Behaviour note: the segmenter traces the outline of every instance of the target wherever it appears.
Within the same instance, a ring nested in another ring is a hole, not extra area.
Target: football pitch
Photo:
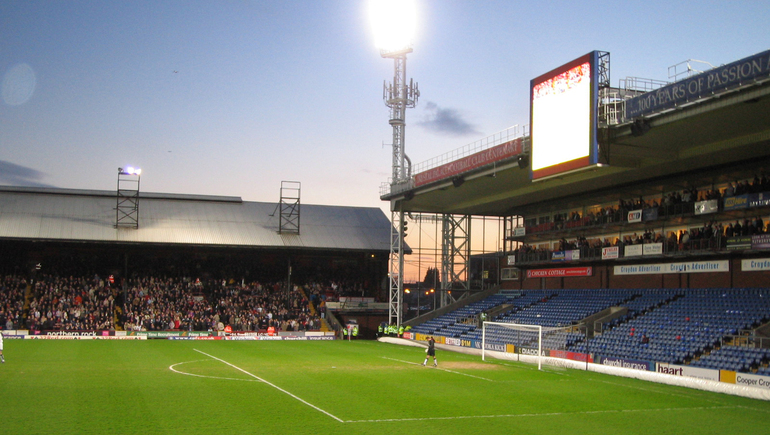
[[[10,434],[88,433],[93,434],[388,434],[684,434],[767,434],[770,417],[770,402],[761,401],[575,370],[536,366],[508,361],[481,361],[481,357],[438,350],[439,368],[423,367],[423,349],[369,341],[341,341],[327,342],[213,341],[5,340],[6,364],[0,364],[0,392],[2,415],[0,431]]]

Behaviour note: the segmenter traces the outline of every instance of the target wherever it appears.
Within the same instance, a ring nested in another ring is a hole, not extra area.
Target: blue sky
[[[281,180],[302,182],[302,203],[386,207],[379,199],[379,187],[391,173],[389,112],[382,101],[382,81],[392,81],[393,61],[381,58],[373,42],[365,1],[330,0],[258,1],[31,1],[1,0],[0,5],[0,77],[4,88],[0,105],[0,184],[115,190],[118,166],[133,165],[143,168],[142,191],[237,196],[250,201],[278,201]],[[691,58],[721,65],[770,48],[770,1],[554,1],[550,2],[418,0],[418,32],[407,65],[407,76],[418,82],[422,94],[416,108],[407,111],[405,152],[416,164],[517,124],[527,124],[529,80],[592,50],[611,51],[611,85],[628,76],[668,80],[668,67]]]

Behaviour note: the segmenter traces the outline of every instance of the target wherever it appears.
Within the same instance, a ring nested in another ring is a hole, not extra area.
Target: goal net
[[[551,350],[565,350],[569,342],[580,335],[571,331],[574,327],[545,327],[541,325],[520,324],[485,321],[482,328],[482,360],[486,361],[486,357],[490,352],[499,353],[515,354],[518,360],[536,360],[538,369],[542,369],[542,361],[544,356],[549,356]]]

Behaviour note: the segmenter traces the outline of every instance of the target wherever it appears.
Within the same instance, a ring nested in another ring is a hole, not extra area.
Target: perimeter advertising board
[[[747,208],[749,207],[749,194],[742,195],[729,197],[724,198],[724,203],[723,207],[725,211],[735,210]]]
[[[649,264],[637,265],[630,265],[614,266],[614,272],[615,275],[663,274],[678,273],[693,273],[716,272],[729,272],[729,260],[719,260],[715,261],[700,261],[676,263]]]
[[[752,236],[751,247],[753,249],[766,249],[770,248],[770,234],[761,234]]]
[[[619,258],[619,247],[617,246],[614,246],[610,247],[606,247],[602,248],[602,259],[615,259]]]
[[[663,247],[662,243],[643,243],[645,244],[630,245],[624,246],[624,257],[657,255],[661,255],[663,252]]]
[[[638,370],[654,371],[655,367],[655,363],[651,361],[634,360],[630,359],[626,359],[611,357],[599,357],[599,363],[607,366],[627,368]]]
[[[739,385],[746,386],[754,388],[770,389],[770,377],[766,376],[762,376],[744,373],[735,373],[735,377],[734,382],[729,382]],[[724,382],[728,382],[724,379],[719,379]]]
[[[626,109],[626,121],[635,118],[675,107],[687,103],[722,93],[745,84],[770,76],[770,50],[745,58],[704,72],[625,101]]]
[[[695,203],[694,214],[699,215],[715,213],[718,211],[718,200],[714,199],[710,200],[700,201]]]
[[[627,213],[627,222],[632,223],[637,223],[642,221],[642,210],[632,210]]]
[[[677,376],[682,376],[715,381],[720,381],[720,372],[717,370],[694,367],[662,363],[657,363],[656,372],[666,374]]]
[[[552,252],[552,261],[574,261],[580,259],[580,250],[567,250],[565,251],[556,251]]]
[[[763,258],[759,259],[746,259],[741,261],[741,267],[742,271],[766,271],[770,270],[770,258]]]
[[[628,245],[624,247],[624,257],[641,256],[643,252],[642,249],[642,245]]]
[[[592,267],[574,267],[572,268],[564,268],[542,269],[535,269],[527,270],[527,278],[541,278],[564,277],[581,277],[592,276]]]
[[[555,358],[567,359],[577,361],[594,363],[593,355],[588,354],[584,353],[574,352],[563,350],[550,350],[549,356]]]
[[[452,177],[493,163],[520,155],[523,151],[522,138],[515,139],[457,160],[416,174],[414,177],[416,187]]]

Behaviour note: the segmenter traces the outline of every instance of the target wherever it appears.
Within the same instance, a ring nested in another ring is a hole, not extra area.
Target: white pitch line
[[[487,363],[494,364],[509,367],[516,369],[536,371],[542,371],[550,374],[554,374],[564,376],[571,376],[567,373],[563,373],[554,368],[551,368],[547,366],[538,369],[534,367],[529,367],[529,363],[522,363],[519,365],[514,365],[503,362],[496,361]]]
[[[324,410],[273,384],[231,363],[202,351],[195,349],[195,351],[221,362],[282,392],[310,407],[332,418],[341,423],[372,423],[447,420],[480,419],[503,418],[516,418],[547,417],[571,415],[587,415],[598,414],[652,412],[670,411],[711,410],[741,408],[756,410],[752,408],[741,406],[724,406],[677,408],[651,409],[611,410],[606,410],[571,412],[544,413],[510,414],[467,416],[427,417],[358,420],[343,420]],[[173,367],[182,363],[178,363],[168,367],[174,372],[191,376],[210,377],[177,371]],[[440,370],[490,381],[492,380],[444,369]],[[381,358],[409,364],[422,365],[417,363],[385,357]],[[231,378],[215,378],[219,379],[233,379]]]
[[[198,362],[207,361],[211,360],[197,360],[195,361],[181,362],[169,366],[170,370],[178,374],[186,375],[196,377],[224,380],[244,381],[249,382],[259,382],[258,380],[252,379],[246,379],[232,378],[202,375],[185,372],[175,369],[175,367],[184,364]]]
[[[194,348],[193,350],[225,364],[266,384],[289,396],[314,409],[332,418],[341,423],[345,423],[345,421],[326,411],[287,391],[247,371],[224,360]]]
[[[770,411],[764,409],[760,409],[746,406],[737,406],[737,408],[747,409],[748,410],[761,412],[770,413]]]
[[[665,411],[674,412],[696,410],[711,410],[737,408],[737,406],[720,406],[716,407],[703,407],[681,408],[649,409],[617,410],[586,411],[578,412],[550,413],[507,414],[493,415],[465,416],[431,417],[426,417],[383,419],[361,420],[354,420],[346,421],[346,423],[373,423],[396,422],[443,420],[483,419],[500,418],[519,418],[544,417],[601,414],[643,412],[660,412]]]
[[[473,375],[442,368],[436,367],[435,369],[447,372],[461,375],[479,379],[492,382],[496,382],[496,381],[478,376]],[[422,365],[422,364],[386,357],[381,357],[384,359],[390,360],[403,363],[417,365]]]
[[[620,383],[597,379],[589,378],[590,381],[604,383],[610,385],[643,391],[653,393],[691,399],[696,399],[720,405],[724,405],[724,402],[705,398],[700,394],[703,391],[695,390],[687,392],[689,394],[682,393],[678,393],[667,391],[661,388],[649,388],[624,384]]]

